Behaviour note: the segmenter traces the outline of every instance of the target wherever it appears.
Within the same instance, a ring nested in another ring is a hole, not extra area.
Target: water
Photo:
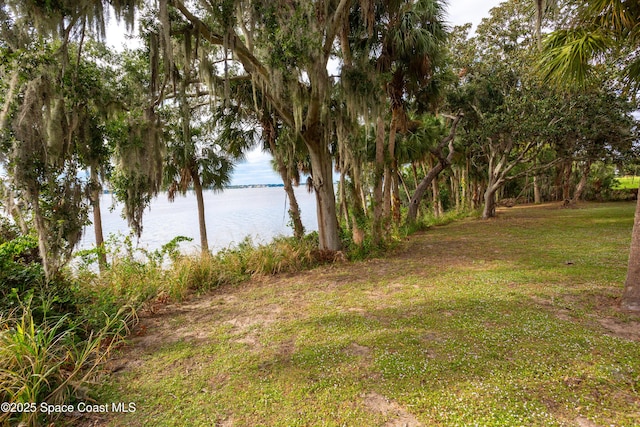
[[[280,187],[228,189],[220,193],[204,191],[205,215],[210,249],[214,252],[237,244],[247,236],[251,237],[255,243],[266,243],[278,236],[289,236],[293,234],[291,227],[287,225],[290,221],[288,213],[289,205],[284,189]],[[196,197],[192,191],[184,197],[178,196],[171,204],[167,199],[166,194],[162,194],[152,201],[150,208],[146,210],[143,219],[143,232],[137,246],[152,250],[157,249],[177,236],[191,237],[194,241],[181,243],[182,252],[189,253],[199,251],[199,229]],[[129,231],[126,221],[121,217],[122,205],[118,203],[112,211],[108,209],[113,203],[112,195],[107,194],[102,196],[101,202],[103,229],[105,238],[111,234],[129,235]],[[305,188],[299,187],[294,189],[301,212],[301,218],[307,232],[317,230],[316,206],[315,195],[307,192]],[[79,247],[83,249],[95,247],[95,236],[93,226],[85,228]]]

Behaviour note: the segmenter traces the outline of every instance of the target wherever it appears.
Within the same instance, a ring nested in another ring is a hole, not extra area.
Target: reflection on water
[[[292,229],[288,226],[289,220],[288,212],[289,204],[283,187],[256,188],[228,189],[220,193],[206,191],[204,195],[207,230],[210,249],[214,252],[237,244],[247,236],[251,236],[256,243],[266,243],[276,236],[281,235],[292,236]],[[181,247],[186,253],[199,250],[199,232],[196,197],[191,191],[186,197],[177,196],[173,203],[168,202],[165,193],[152,201],[151,206],[145,213],[143,219],[143,232],[138,246],[153,250],[158,248],[177,236],[191,237],[194,241],[182,243]],[[113,202],[112,195],[103,195],[101,202],[102,209],[103,231],[105,238],[111,234],[130,234],[126,221],[121,218],[122,205],[117,205],[111,212],[109,208]],[[306,188],[301,187],[294,189],[301,211],[302,221],[307,232],[317,230],[315,195],[307,193]],[[85,229],[80,249],[92,248],[95,244],[95,237],[92,225]]]

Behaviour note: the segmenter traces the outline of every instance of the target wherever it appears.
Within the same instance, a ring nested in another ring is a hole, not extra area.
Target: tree
[[[27,2],[10,0],[0,5],[0,53],[3,59],[0,71],[3,83],[8,82],[0,113],[0,123],[3,133],[3,158],[12,181],[12,194],[22,199],[31,211],[39,237],[39,246],[46,277],[50,280],[68,260],[87,219],[87,194],[93,207],[96,224],[96,242],[100,244],[99,179],[108,156],[104,141],[117,139],[119,144],[114,147],[119,166],[117,181],[129,187],[120,190],[120,195],[137,197],[148,201],[147,190],[155,190],[153,186],[143,189],[132,175],[141,176],[140,162],[132,162],[146,141],[158,148],[157,120],[151,104],[139,110],[122,101],[132,94],[126,90],[111,90],[120,83],[112,79],[114,74],[103,51],[92,57],[97,51],[91,40],[104,38],[106,8],[112,5],[118,19],[124,18],[130,28],[133,24],[136,0],[112,1],[93,0],[45,2]],[[130,205],[134,197],[125,197],[127,218],[140,232],[142,208]],[[157,166],[147,149],[144,172]],[[77,172],[82,169],[89,169],[88,178]],[[106,260],[101,256],[99,265],[104,266]]]
[[[463,116],[461,111],[452,119],[449,134],[440,138],[439,142],[428,150],[437,160],[436,165],[431,168],[417,185],[414,193],[409,202],[409,208],[407,216],[407,222],[412,222],[416,220],[419,206],[428,188],[437,178],[442,171],[451,166],[455,152],[454,145],[457,128],[459,123]],[[419,138],[425,140],[435,140],[443,132],[436,127],[427,125],[421,127],[418,131]],[[427,133],[427,130],[431,131],[431,135]]]
[[[270,152],[273,157],[273,164],[274,168],[280,175],[283,182],[285,192],[289,201],[289,214],[294,233],[294,237],[301,239],[304,235],[305,231],[301,218],[301,212],[292,186],[299,186],[300,180],[300,166],[306,162],[300,158],[304,151],[300,146],[299,139],[296,134],[292,134],[286,129],[274,122],[273,115],[263,114],[260,120],[262,129],[262,138],[264,142],[264,148]]]
[[[475,37],[466,43],[456,42],[453,66],[458,69],[459,83],[449,96],[449,102],[465,111],[464,137],[468,145],[480,156],[484,158],[485,185],[483,218],[495,217],[496,193],[508,182],[527,172],[534,165],[530,162],[540,147],[540,130],[548,127],[549,123],[545,122],[543,109],[545,93],[539,89],[538,83],[530,69],[532,43],[534,38],[534,25],[528,19],[527,3],[520,1],[510,1],[492,9],[490,18],[485,18],[479,26]]]
[[[197,203],[201,253],[209,254],[209,248],[205,217],[203,188],[220,191],[229,184],[233,167],[233,160],[229,154],[224,151],[204,128],[205,127],[190,123],[193,118],[191,108],[187,105],[188,115],[176,118],[166,126],[165,130],[167,134],[167,152],[164,169],[165,183],[168,187],[168,200],[173,201],[178,193],[183,194],[192,186],[196,196]]]
[[[555,31],[544,39],[544,54],[539,66],[547,79],[565,85],[569,83],[583,87],[588,83],[593,71],[603,59],[621,64],[621,76],[626,82],[630,93],[637,97],[640,86],[640,55],[637,49],[640,38],[640,3],[636,1],[612,0],[590,0],[578,6],[573,12],[566,25]],[[622,300],[622,308],[632,311],[640,311],[640,196],[638,200],[633,228],[628,270]]]
[[[441,66],[447,33],[444,21],[444,6],[442,2],[433,0],[418,1],[384,1],[363,3],[352,12],[342,29],[340,40],[344,63],[341,81],[348,109],[366,117],[375,117],[375,152],[373,194],[373,235],[376,242],[381,240],[383,222],[393,213],[393,219],[398,223],[400,219],[400,201],[399,192],[400,176],[398,158],[400,135],[408,133],[408,104],[427,105],[435,98],[436,76]],[[389,118],[388,127],[384,121]]]
[[[46,278],[50,281],[69,260],[87,219],[87,200],[85,195],[91,192],[97,171],[107,160],[104,149],[104,125],[107,119],[104,84],[101,71],[95,62],[85,59],[81,52],[81,45],[68,43],[65,47],[57,43],[40,43],[31,41],[28,46],[10,48],[4,51],[2,75],[18,69],[19,81],[5,99],[5,114],[2,132],[4,161],[14,194],[23,200],[31,213],[38,236],[38,245]],[[92,176],[89,180],[77,172],[84,169],[92,169]]]
[[[267,2],[263,1],[247,2],[225,1],[212,7],[207,3],[200,9],[178,0],[172,0],[160,3],[161,39],[169,39],[171,32],[170,14],[175,13],[207,43],[221,47],[224,78],[229,77],[228,52],[232,52],[233,56],[256,87],[262,91],[273,109],[284,123],[298,133],[306,145],[311,162],[313,186],[316,193],[320,249],[338,250],[342,247],[339,237],[332,177],[332,156],[329,149],[331,136],[328,104],[332,86],[327,69],[328,62],[331,57],[337,33],[348,11],[350,2],[327,0],[312,3],[299,1],[289,2]],[[166,59],[171,64],[171,52],[165,48]]]

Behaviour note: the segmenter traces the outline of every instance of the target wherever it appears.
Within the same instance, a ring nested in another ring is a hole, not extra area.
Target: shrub
[[[35,288],[42,286],[44,282],[44,272],[41,264],[34,259],[34,250],[37,254],[37,241],[33,235],[23,236],[18,235],[10,240],[0,243],[0,309],[6,309],[11,307],[17,303],[15,296],[20,296]]]

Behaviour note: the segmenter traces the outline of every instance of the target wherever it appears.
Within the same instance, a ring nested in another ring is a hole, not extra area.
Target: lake
[[[289,225],[289,202],[283,187],[263,187],[259,188],[248,188],[228,189],[221,192],[205,191],[204,195],[206,223],[210,248],[213,252],[236,245],[247,236],[251,237],[255,243],[267,243],[277,236],[290,236],[294,233]],[[143,219],[143,231],[137,246],[152,250],[157,249],[177,236],[191,237],[194,241],[181,243],[182,252],[189,253],[199,251],[199,231],[196,198],[194,192],[188,192],[185,197],[177,196],[174,202],[169,202],[165,192],[151,202],[150,208],[146,210]],[[114,202],[113,196],[105,193],[101,200],[104,239],[111,234],[129,235],[128,223],[121,217],[122,205],[117,203],[111,211],[110,208]],[[303,185],[294,189],[301,212],[301,216],[306,232],[317,231],[316,205],[315,194],[308,193]],[[93,226],[85,228],[79,249],[91,248],[95,246],[95,238]]]

